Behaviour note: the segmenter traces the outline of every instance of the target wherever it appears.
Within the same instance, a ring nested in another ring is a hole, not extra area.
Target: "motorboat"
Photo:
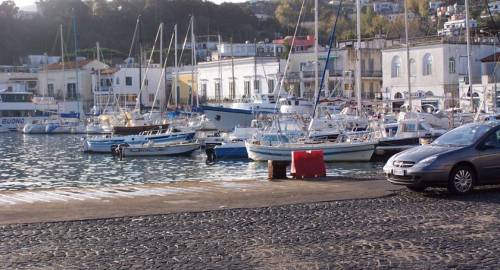
[[[252,138],[255,133],[259,132],[259,129],[255,127],[250,127],[244,128],[240,127],[236,127],[234,131],[222,137],[220,144],[214,146],[215,155],[217,159],[223,159],[232,158],[236,159],[241,158],[248,158],[245,144],[245,140]]]
[[[185,155],[189,155],[194,151],[200,148],[200,143],[196,141],[184,141],[176,142],[158,143],[151,140],[147,142],[142,144],[121,144],[116,147],[113,154],[115,154],[121,157],[146,156],[166,156]]]
[[[109,136],[111,135],[96,137],[92,137],[84,140],[83,148],[84,152],[97,153],[109,153],[112,151],[112,147],[122,144],[135,145],[135,144],[139,145],[151,141],[158,143],[180,142],[185,141],[193,140],[195,135],[195,131],[182,131],[172,128],[167,129],[152,130],[143,132],[137,135],[115,136]]]

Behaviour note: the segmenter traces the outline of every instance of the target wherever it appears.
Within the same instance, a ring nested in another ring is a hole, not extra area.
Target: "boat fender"
[[[119,145],[114,144],[114,145],[111,146],[111,154],[114,156],[118,156],[118,151]]]
[[[209,164],[213,164],[215,162],[216,158],[214,147],[215,146],[207,146],[205,150],[207,156],[206,163]]]

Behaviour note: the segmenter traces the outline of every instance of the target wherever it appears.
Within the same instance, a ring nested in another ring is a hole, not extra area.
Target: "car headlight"
[[[422,167],[431,165],[437,158],[438,156],[437,155],[433,155],[433,156],[428,157],[420,161],[415,165],[421,167]]]
[[[391,171],[393,163],[396,158],[397,154],[393,155],[388,159],[388,160],[384,166],[383,169],[385,173],[389,173]]]

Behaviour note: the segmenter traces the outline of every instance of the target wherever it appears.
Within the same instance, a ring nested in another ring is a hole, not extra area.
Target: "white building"
[[[212,53],[212,60],[218,60],[219,56],[223,59],[233,56],[234,57],[253,57],[257,55],[261,57],[267,56],[268,57],[272,56],[277,57],[283,53],[285,49],[283,45],[270,43],[261,42],[255,43],[248,42],[244,43],[222,43],[217,47],[217,51]]]
[[[273,57],[250,57],[248,58],[238,58],[233,60],[229,59],[225,60],[199,63],[197,68],[198,72],[198,87],[201,98],[210,101],[229,101],[249,99],[251,97],[258,98],[263,94],[273,94],[280,77],[281,70],[280,63],[283,64],[283,61]]]
[[[472,111],[480,110],[489,113],[496,112],[500,112],[500,53],[497,52],[481,59],[481,81],[472,83],[473,103],[472,105],[470,101],[470,86],[466,80],[461,80],[459,88],[460,88],[460,94],[461,98],[460,103],[462,108],[469,108],[473,105]]]
[[[464,19],[450,19],[450,20],[444,23],[443,29],[439,30],[438,31],[438,35],[443,36],[456,36],[463,35],[466,31],[466,20]],[[477,27],[477,23],[475,19],[470,19],[469,22],[469,26],[472,30],[473,29]]]
[[[92,84],[92,74],[95,70],[107,68],[109,67],[105,64],[96,60],[82,60],[78,62],[78,69],[76,69],[76,62],[64,62],[64,68],[62,63],[49,64],[46,68],[41,69],[38,73],[39,90],[38,95],[40,96],[53,97],[57,100],[62,101],[66,101],[65,106],[69,106],[60,109],[63,111],[79,111],[83,110],[88,111],[93,103]]]
[[[117,104],[123,108],[134,108],[137,104],[137,98],[140,92],[141,100],[141,105],[145,108],[165,108],[167,104],[167,97],[171,90],[170,80],[171,74],[171,70],[167,70],[164,75],[167,79],[167,86],[165,86],[165,81],[162,77],[162,68],[157,64],[153,64],[148,68],[140,68],[123,65],[115,68],[109,68],[94,72],[92,81],[93,83],[92,87],[94,95],[96,108],[100,111],[109,106],[113,106]],[[142,85],[142,91],[138,92]]]
[[[413,105],[415,109],[420,109],[432,106],[441,109],[457,106],[458,102],[461,97],[459,91],[459,80],[467,76],[467,60],[466,45],[461,43],[454,44],[435,40],[434,45],[428,40],[421,44],[413,44],[410,49],[410,61],[411,91],[415,101]],[[398,46],[382,50],[383,78],[383,87],[382,91],[385,99],[391,101],[390,105],[394,110],[398,110],[408,98],[408,83],[407,79],[408,71],[406,52],[405,46]],[[490,54],[493,50],[493,46],[489,45],[472,45],[471,51],[472,69],[471,71],[473,83],[481,82],[481,59]]]
[[[489,10],[493,13],[500,13],[500,1],[492,1],[494,2],[489,2],[488,4]]]
[[[373,5],[374,12],[378,14],[386,14],[397,13],[401,11],[401,4],[392,2],[374,2]]]
[[[17,92],[27,92],[36,93],[38,88],[38,80],[36,70],[32,69],[22,66],[0,66],[0,91],[7,90]]]

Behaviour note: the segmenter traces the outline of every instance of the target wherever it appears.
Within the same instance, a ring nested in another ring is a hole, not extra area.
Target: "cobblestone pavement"
[[[464,197],[454,197],[440,191],[432,191],[423,195],[403,191],[393,196],[376,199],[329,202],[250,209],[223,210],[210,212],[171,214],[165,215],[51,223],[0,225],[0,268],[59,269],[83,268],[88,269],[147,268],[178,269],[308,269],[365,268],[436,269],[449,268],[468,269],[473,268],[500,269],[500,189],[486,191],[480,191]]]

